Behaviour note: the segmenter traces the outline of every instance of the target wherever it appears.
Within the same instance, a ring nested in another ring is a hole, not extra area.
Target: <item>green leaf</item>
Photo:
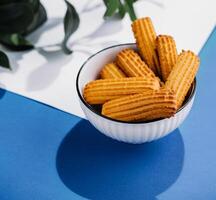
[[[133,21],[137,19],[134,9],[133,4],[135,1],[133,0],[125,0],[125,8],[129,15],[131,20]]]
[[[40,0],[25,0],[26,2],[31,3],[31,4],[33,8],[34,12],[37,12],[39,8],[40,4]]]
[[[0,31],[0,42],[8,48],[12,50],[18,50],[16,51],[32,49],[33,47],[33,45],[28,41],[24,38],[24,36],[32,32],[38,28],[40,26],[47,20],[47,16],[46,11],[42,4],[41,4],[39,0],[19,0],[30,5],[32,10],[34,11],[33,19],[29,25],[23,29],[21,33],[17,33],[7,34],[3,32]],[[0,9],[1,7],[1,2],[0,4]],[[12,1],[12,0],[8,0],[9,1]],[[17,2],[15,0],[14,0],[13,1]],[[1,27],[1,22],[0,25]]]
[[[106,6],[106,11],[104,15],[104,17],[109,17],[113,15],[117,10],[119,7],[119,2],[121,1],[117,0],[104,0],[104,2]]]
[[[138,0],[108,0],[104,0],[104,4],[106,5],[106,13],[105,11],[104,17],[108,17],[113,16],[117,10],[120,17],[121,18],[123,18],[127,12],[129,15],[131,20],[134,21],[136,19],[137,19],[134,9],[133,4]]]
[[[125,7],[124,6],[120,0],[119,0],[119,4],[118,13],[121,19],[124,18],[124,17],[126,13]]]
[[[24,30],[29,26],[33,19],[34,14],[33,11],[32,6],[30,3],[16,2],[15,3],[11,3],[0,5],[0,33],[20,33]]]
[[[21,50],[25,50],[32,49],[34,46],[20,34],[0,34],[0,42],[8,48],[14,50],[20,51]]]
[[[18,1],[16,0],[1,0],[0,2],[0,6],[4,4],[16,3]],[[19,0],[19,2],[24,2],[25,4],[26,0]]]
[[[66,14],[64,18],[64,30],[65,34],[64,39],[62,43],[62,50],[67,54],[73,53],[72,52],[67,46],[67,42],[69,38],[77,29],[79,25],[80,21],[78,13],[77,14],[76,10],[73,5],[72,5],[66,0],[65,0],[66,6],[67,4],[67,9]]]
[[[26,35],[32,32],[42,25],[47,19],[47,16],[46,11],[42,4],[40,3],[39,2],[38,10],[35,12],[34,17],[31,23],[23,33],[25,35]],[[36,4],[35,6],[37,6]]]
[[[11,69],[9,60],[6,54],[2,51],[0,51],[0,66],[3,67],[7,69]]]

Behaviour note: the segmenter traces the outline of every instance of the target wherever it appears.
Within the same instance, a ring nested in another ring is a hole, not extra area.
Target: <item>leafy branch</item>
[[[106,11],[104,15],[105,19],[106,17],[110,17],[112,16],[116,13],[121,17],[119,18],[123,18],[127,12],[129,15],[131,20],[133,21],[137,18],[134,10],[133,3],[137,2],[135,1],[137,0],[123,0],[125,1],[117,0],[104,0],[104,3],[106,7]]]
[[[34,45],[24,37],[32,32],[42,25],[47,19],[47,15],[45,9],[39,0],[1,0],[0,5],[0,43],[6,47],[11,50],[19,51],[33,49]],[[69,55],[73,51],[67,47],[67,42],[71,35],[78,29],[80,21],[79,15],[74,7],[68,0],[64,0],[67,6],[67,10],[64,19],[64,31],[65,35],[61,46],[64,53]],[[136,19],[136,15],[134,10],[133,5],[136,0],[103,0],[106,10],[104,17],[106,19],[116,14],[121,18],[123,18],[127,12],[128,13],[132,21]],[[6,54],[2,51],[0,51],[0,66],[10,69],[10,63],[8,58]]]

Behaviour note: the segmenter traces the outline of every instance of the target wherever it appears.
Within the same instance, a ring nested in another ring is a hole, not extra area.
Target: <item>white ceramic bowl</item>
[[[87,103],[83,97],[83,89],[86,84],[91,81],[96,79],[102,67],[106,64],[114,60],[115,57],[118,52],[125,48],[131,48],[136,49],[135,44],[122,44],[120,45],[113,46],[102,50],[92,56],[84,63],[79,72],[77,76],[77,80],[76,85],[81,107],[90,123],[97,129],[102,133],[116,140],[134,144],[147,142],[159,139],[167,135],[177,128],[185,119],[189,113],[192,107],[194,101],[196,85],[196,81],[194,81],[186,100],[182,107],[178,111],[173,117],[149,122],[124,122],[116,120],[106,117],[102,115],[90,105]]]

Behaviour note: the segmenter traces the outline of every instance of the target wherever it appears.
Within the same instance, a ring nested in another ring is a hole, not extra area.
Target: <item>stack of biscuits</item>
[[[191,51],[183,51],[178,55],[175,42],[172,36],[166,35],[159,35],[157,36],[151,20],[149,17],[138,19],[132,23],[132,28],[136,42],[138,51],[128,48],[121,51],[116,55],[116,59],[102,67],[100,74],[100,79],[92,81],[85,86],[83,94],[86,101],[91,105],[98,104],[102,104],[102,114],[110,118],[122,121],[130,122],[131,121],[146,121],[164,118],[168,118],[174,115],[182,105],[198,70],[200,62],[199,57]]]

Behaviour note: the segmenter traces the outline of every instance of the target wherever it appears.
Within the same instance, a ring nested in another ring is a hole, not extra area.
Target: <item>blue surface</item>
[[[158,141],[141,145],[130,145],[117,142],[106,137],[96,131],[87,121],[9,92],[0,91],[0,200],[65,200],[78,199],[109,200],[113,199],[130,200],[156,199],[161,200],[169,200],[178,199],[191,200],[216,199],[216,136],[215,117],[216,109],[215,105],[216,99],[216,31],[215,29],[210,38],[200,54],[202,62],[198,76],[198,84],[196,100],[191,113],[183,125],[178,129],[168,136]]]

